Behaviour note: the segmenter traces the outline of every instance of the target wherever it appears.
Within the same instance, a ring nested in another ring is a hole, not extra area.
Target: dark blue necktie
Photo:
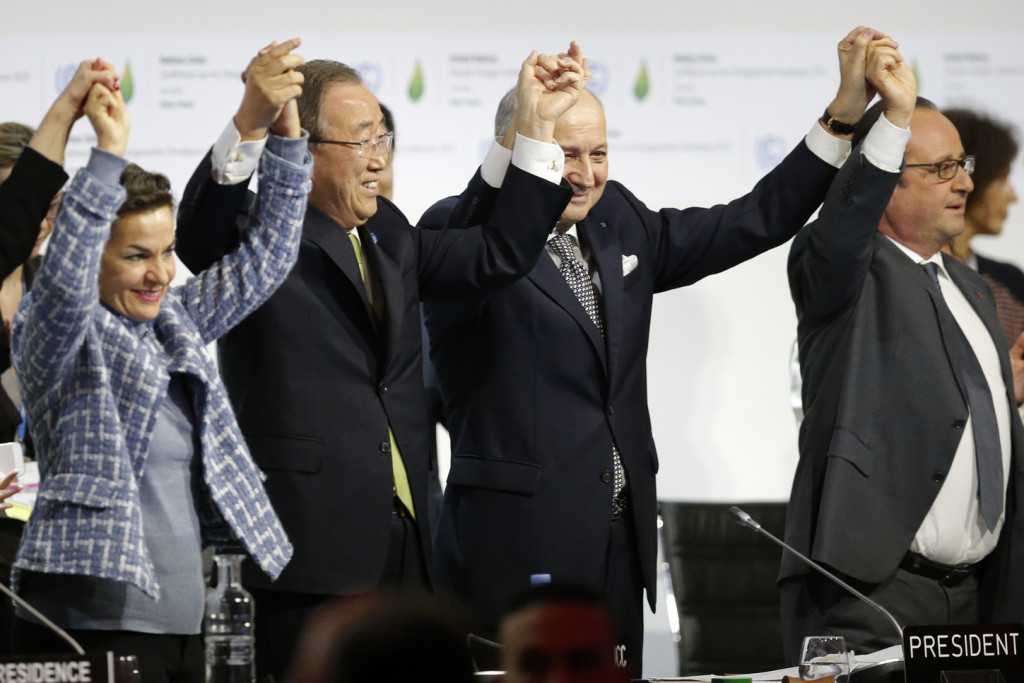
[[[1003,466],[997,420],[991,392],[977,357],[967,338],[950,312],[947,322],[944,316],[940,316],[942,334],[954,368],[959,375],[966,390],[975,442],[976,460],[979,481],[978,492],[981,513],[988,529],[992,532],[1003,510]],[[928,274],[934,286],[941,291],[938,279],[938,264],[926,263],[921,266]]]

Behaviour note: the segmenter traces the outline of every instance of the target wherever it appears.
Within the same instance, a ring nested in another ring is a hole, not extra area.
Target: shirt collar
[[[576,224],[575,224],[565,231],[565,235],[566,234],[571,236],[575,245],[579,245],[580,244],[578,236],[577,228]],[[548,241],[560,232],[558,231],[557,227],[548,235]]]
[[[884,235],[887,239],[916,264],[920,266],[929,263],[935,263],[938,267],[940,273],[947,279],[951,279],[944,262],[943,256],[941,251],[937,252],[929,257],[924,258],[913,250],[887,235]]]

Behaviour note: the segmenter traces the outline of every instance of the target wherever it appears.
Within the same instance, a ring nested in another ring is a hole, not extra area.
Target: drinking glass
[[[809,636],[804,639],[799,667],[799,675],[802,680],[814,680],[829,676],[834,676],[837,683],[848,683],[850,672],[850,664],[844,637],[839,636]]]

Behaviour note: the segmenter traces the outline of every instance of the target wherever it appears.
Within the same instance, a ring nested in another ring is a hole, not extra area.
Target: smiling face
[[[905,169],[879,224],[879,230],[926,258],[936,253],[964,230],[964,216],[968,195],[974,187],[970,177],[961,167],[952,180],[939,180],[935,168],[918,168]],[[965,153],[957,130],[945,116],[933,109],[919,108],[914,111],[910,126],[912,134],[905,153],[906,164],[929,164],[962,157]]]
[[[314,159],[313,186],[310,196],[311,203],[347,229],[361,225],[376,213],[381,173],[387,165],[387,153],[371,158],[360,157],[358,145],[311,144],[310,149]],[[324,90],[320,106],[321,117],[325,124],[323,139],[329,140],[358,142],[384,134],[383,117],[377,100],[369,89],[358,83],[328,85]]]
[[[583,220],[602,195],[608,176],[607,141],[605,116],[599,102],[588,92],[584,91],[577,103],[558,119],[555,128],[555,139],[565,153],[565,163],[563,177],[573,186],[574,194],[558,223],[558,229],[563,232],[579,221]]]
[[[118,217],[102,256],[99,278],[100,300],[116,313],[136,322],[150,321],[156,318],[168,286],[175,274],[174,246],[175,242],[173,214],[170,206],[162,206],[153,209]]]

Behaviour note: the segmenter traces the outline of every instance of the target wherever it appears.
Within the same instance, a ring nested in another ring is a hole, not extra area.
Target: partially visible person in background
[[[630,679],[624,660],[624,649],[618,646],[610,614],[599,592],[587,586],[570,583],[551,583],[536,586],[514,598],[500,624],[500,638],[503,645],[502,664],[505,683],[624,683]]]
[[[295,666],[289,679],[293,683],[361,683],[372,680],[378,683],[470,683],[474,677],[474,668],[469,652],[467,618],[458,607],[434,597],[378,591],[355,596],[338,597],[323,605],[310,619],[301,639]]]
[[[379,175],[378,185],[379,195],[389,200],[393,200],[393,187],[394,183],[393,164],[396,149],[395,130],[394,120],[392,113],[388,107],[381,103],[380,107],[383,118],[383,124],[385,129],[385,133],[391,133],[392,137],[390,153],[387,159],[386,165]]]
[[[0,335],[0,367],[2,387],[0,391],[0,444],[17,440],[25,444],[26,454],[31,457],[31,442],[26,433],[20,409],[21,402],[16,378],[10,368],[10,354],[9,339],[11,322],[24,293],[29,290],[40,262],[39,249],[51,232],[60,197],[58,191],[51,199],[46,213],[38,224],[38,235],[25,261],[17,264],[12,263],[13,268],[2,280],[0,287],[0,314],[3,320],[5,333]],[[30,127],[16,122],[0,123],[0,185],[9,176],[16,162],[30,142],[35,131]],[[7,231],[15,228],[4,224],[0,229]]]
[[[96,59],[82,62],[69,82],[51,106],[36,130],[22,124],[12,122],[0,124],[0,281],[0,308],[5,330],[0,335],[0,370],[3,374],[0,392],[0,442],[23,441],[28,457],[33,456],[30,435],[25,432],[20,408],[21,402],[16,379],[11,369],[9,338],[11,320],[23,295],[31,285],[38,262],[39,247],[51,231],[61,189],[68,178],[62,167],[66,145],[72,126],[83,114],[84,101],[93,84],[100,83],[114,89],[118,80],[116,72],[109,63]],[[14,519],[3,514],[0,518],[0,581],[9,586],[11,570],[24,526],[24,515]],[[11,625],[14,613],[11,600],[0,600],[0,654],[11,653]],[[13,481],[19,472],[9,472],[0,482],[0,500],[4,500],[22,488]],[[5,502],[0,505],[0,510],[10,509],[11,505]]]
[[[975,236],[996,236],[1002,233],[1010,205],[1018,199],[1010,180],[1011,167],[1018,153],[1019,145],[1012,128],[983,114],[964,109],[952,109],[944,112],[959,132],[965,150],[977,158],[976,168],[972,178],[975,189],[969,196],[965,213],[965,229],[949,246],[945,251],[976,270],[991,287],[999,319],[1010,348],[1024,329],[1024,272],[1018,266],[979,255],[974,251],[971,243]]]

